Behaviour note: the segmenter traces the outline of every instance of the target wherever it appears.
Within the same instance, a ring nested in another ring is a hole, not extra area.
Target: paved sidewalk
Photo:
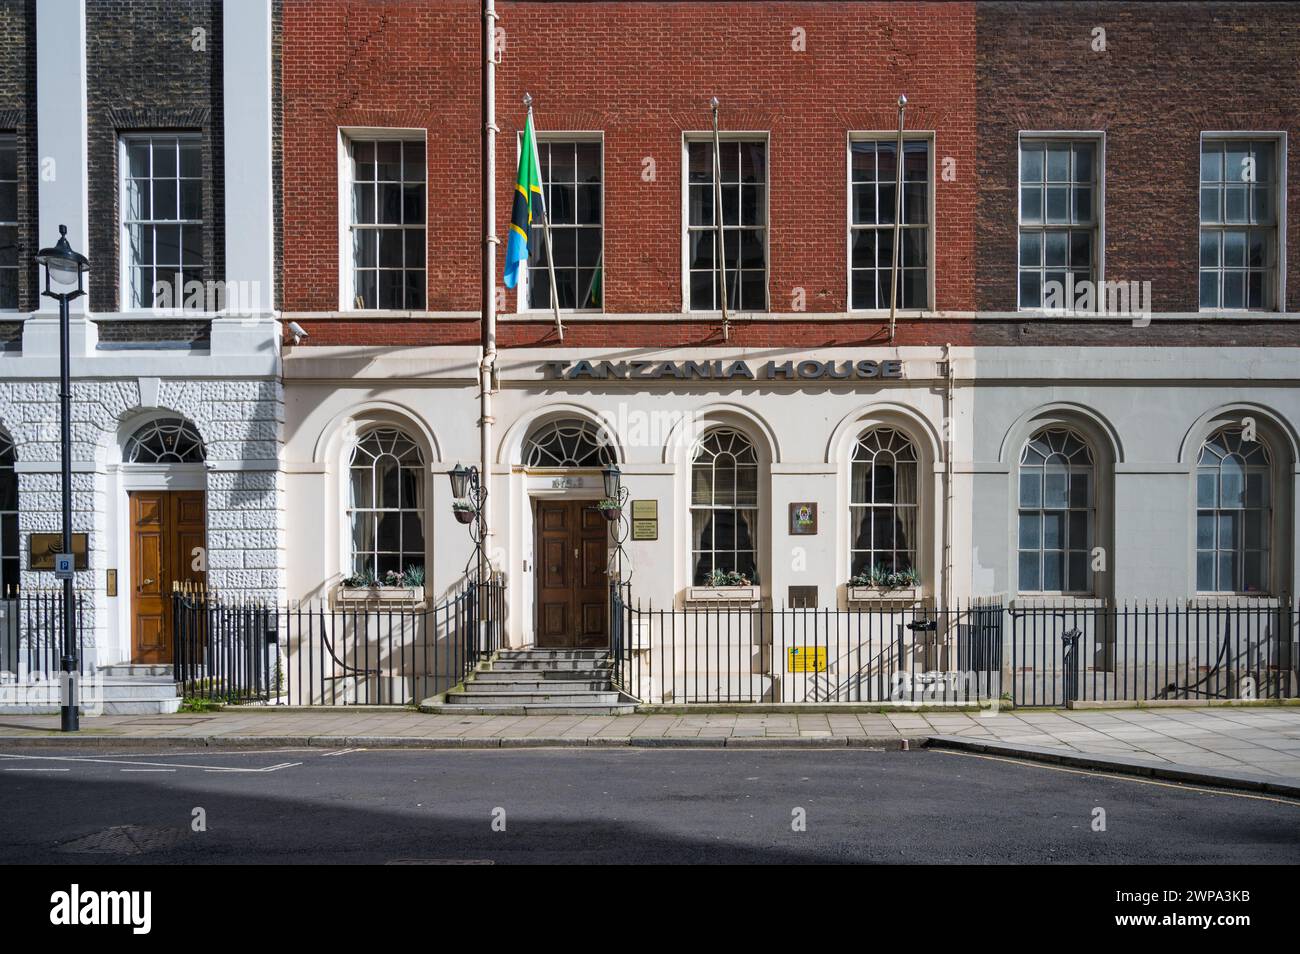
[[[1119,710],[1021,710],[990,715],[968,712],[669,714],[517,716],[429,715],[407,710],[229,710],[214,713],[83,718],[77,739],[62,737],[67,743],[129,744],[133,741],[199,745],[246,744],[467,747],[509,747],[530,745],[857,746],[900,747],[904,740],[917,746],[935,737],[953,737],[1100,756],[1300,780],[1300,707],[1217,707]],[[0,716],[0,747],[58,738],[58,716]]]

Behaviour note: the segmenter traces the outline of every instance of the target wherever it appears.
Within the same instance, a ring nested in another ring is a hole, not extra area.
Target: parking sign
[[[71,553],[56,553],[54,556],[54,575],[57,580],[70,580],[74,578],[74,555]]]

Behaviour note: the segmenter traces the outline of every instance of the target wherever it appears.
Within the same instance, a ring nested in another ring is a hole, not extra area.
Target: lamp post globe
[[[621,472],[616,465],[612,465],[602,470],[603,488],[605,497],[611,499],[618,500],[621,484]]]
[[[74,251],[67,239],[67,225],[59,225],[60,238],[54,246],[40,249],[34,259],[46,270],[46,294],[57,298],[57,293],[51,292],[51,283],[62,286],[76,285],[78,294],[82,292],[82,276],[88,272],[90,267],[89,260],[83,255]]]
[[[447,472],[451,485],[453,498],[459,500],[467,497],[470,474],[470,470],[459,463],[451,470]]]

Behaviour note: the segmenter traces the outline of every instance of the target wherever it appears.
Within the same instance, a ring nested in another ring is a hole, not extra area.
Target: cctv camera
[[[295,321],[290,321],[288,325],[288,329],[296,344],[309,336],[307,331],[303,328]]]

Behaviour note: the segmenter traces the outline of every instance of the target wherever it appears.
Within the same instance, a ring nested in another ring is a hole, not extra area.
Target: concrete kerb
[[[931,736],[927,743],[928,747],[1009,757],[1096,771],[1103,771],[1214,787],[1236,789],[1300,798],[1300,780],[1172,763],[1160,763],[1124,755],[1088,753],[1027,744],[999,742],[955,736]]]
[[[443,750],[537,748],[685,748],[699,749],[738,748],[800,749],[859,748],[894,751],[923,748],[928,738],[817,736],[774,737],[622,736],[451,737],[429,738],[402,736],[118,736],[70,736],[54,733],[48,735],[0,736],[0,747],[119,748],[158,746],[173,748],[334,748],[351,747],[376,749],[389,748]]]

